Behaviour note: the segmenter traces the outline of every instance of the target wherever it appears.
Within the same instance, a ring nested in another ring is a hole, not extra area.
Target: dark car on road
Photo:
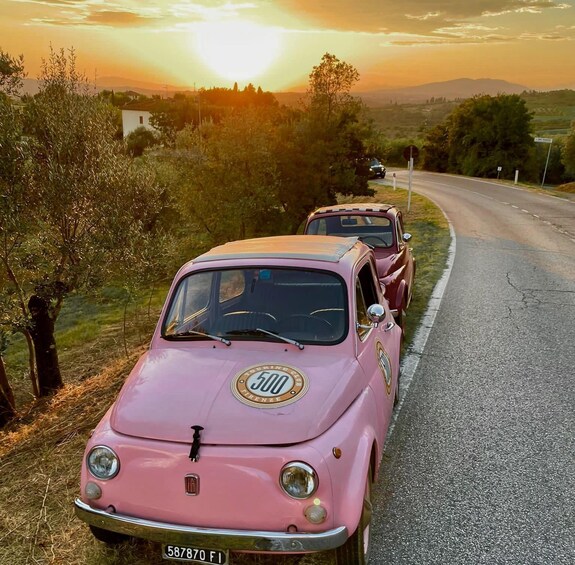
[[[346,237],[356,237],[373,248],[376,259],[379,280],[385,285],[385,296],[396,318],[397,323],[405,330],[406,311],[411,300],[416,269],[416,262],[408,243],[411,238],[411,234],[404,232],[402,213],[397,207],[389,204],[365,203],[354,203],[318,208],[308,216],[303,233],[310,235],[332,235]]]
[[[372,158],[369,163],[370,173],[371,178],[379,178],[384,179],[386,174],[386,169],[384,165],[376,158]]]

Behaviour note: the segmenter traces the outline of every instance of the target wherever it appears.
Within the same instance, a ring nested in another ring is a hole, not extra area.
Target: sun
[[[279,31],[273,28],[264,27],[250,22],[237,20],[225,22],[212,22],[201,24],[196,28],[195,41],[195,48],[206,65],[223,78],[235,81],[250,80],[262,74],[273,62],[279,53],[281,45],[281,40]]]

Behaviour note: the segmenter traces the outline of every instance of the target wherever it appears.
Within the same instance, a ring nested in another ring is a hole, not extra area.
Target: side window
[[[245,282],[243,274],[243,271],[235,270],[231,270],[229,271],[223,271],[221,275],[219,297],[219,302],[220,304],[237,297],[244,293],[245,286]]]
[[[370,263],[366,263],[359,272],[356,281],[356,313],[357,323],[361,326],[369,326],[370,322],[367,316],[367,310],[369,306],[378,302],[378,295],[375,287],[374,272]],[[361,340],[369,333],[369,329],[358,327],[358,334]]]
[[[398,246],[400,246],[404,244],[403,237],[403,232],[401,216],[398,216],[396,223],[396,234]]]
[[[213,272],[202,272],[185,278],[180,283],[177,290],[169,312],[164,323],[164,331],[168,333],[179,330],[183,324],[188,323],[201,312],[205,310],[209,305],[211,285],[213,276]]]
[[[327,235],[327,229],[326,222],[325,218],[319,218],[321,219],[316,219],[311,222],[310,223],[307,228],[306,233],[310,235]]]
[[[367,306],[364,298],[362,289],[361,284],[358,277],[356,280],[356,285],[355,289],[356,295],[356,321],[358,325],[356,329],[361,340],[366,336],[370,329],[360,327],[369,325],[369,320],[367,316]]]

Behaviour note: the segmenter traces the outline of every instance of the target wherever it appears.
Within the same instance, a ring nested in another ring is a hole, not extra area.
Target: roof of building
[[[138,100],[132,101],[128,103],[121,107],[121,110],[134,111],[145,111],[152,112],[161,110],[163,106],[163,101],[156,99],[150,99],[148,100]]]

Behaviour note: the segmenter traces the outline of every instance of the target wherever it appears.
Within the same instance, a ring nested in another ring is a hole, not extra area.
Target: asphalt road
[[[381,475],[375,490],[372,562],[376,564],[575,564],[575,203],[486,181],[414,172],[414,190],[433,199],[446,213],[456,233],[456,252],[452,271],[436,316],[387,446]],[[398,185],[406,185],[407,173],[397,172]]]

